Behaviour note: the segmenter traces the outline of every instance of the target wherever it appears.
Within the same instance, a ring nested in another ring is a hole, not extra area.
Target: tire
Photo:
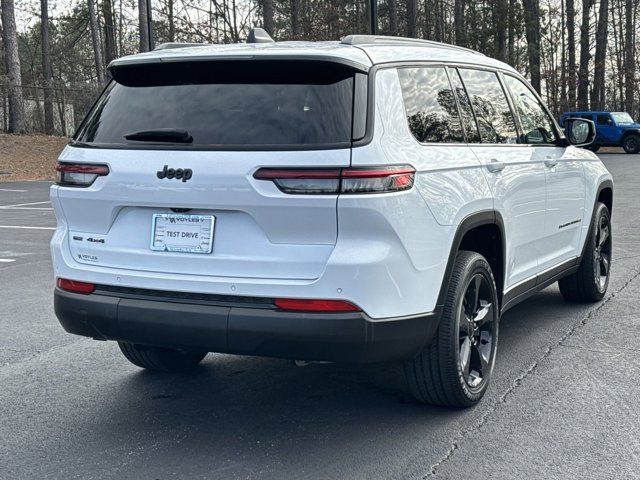
[[[208,352],[189,351],[140,345],[124,342],[118,342],[120,349],[123,354],[132,364],[145,369],[170,373],[186,372],[195,368],[206,355]]]
[[[624,150],[627,154],[636,154],[640,152],[640,136],[631,134],[625,137],[622,142],[622,146]]]
[[[469,407],[478,403],[488,387],[495,360],[498,336],[499,310],[495,281],[489,264],[483,256],[475,252],[461,251],[456,257],[437,332],[432,342],[416,357],[405,362],[405,372],[411,393],[420,403],[451,407]]]
[[[558,281],[560,292],[566,300],[577,302],[596,302],[602,300],[607,291],[610,275],[612,244],[612,237],[610,215],[608,208],[602,203],[597,203],[589,233],[586,242],[584,254],[577,272]]]
[[[597,146],[590,145],[585,148],[595,153],[597,153],[601,147]]]

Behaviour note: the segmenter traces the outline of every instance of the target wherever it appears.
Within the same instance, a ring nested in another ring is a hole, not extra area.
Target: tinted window
[[[202,65],[192,65],[157,67],[161,72],[125,72],[118,75],[99,100],[74,139],[86,143],[128,145],[145,145],[145,142],[126,140],[124,136],[136,132],[161,129],[184,129],[194,138],[191,144],[179,144],[183,148],[207,146],[215,147],[238,146],[263,146],[350,145],[352,121],[353,73],[341,70],[334,72],[327,68],[305,66],[289,67],[272,65],[262,68],[251,61],[240,67],[228,64],[225,69],[209,69]]]
[[[597,115],[597,124],[600,125],[608,125],[614,123],[609,115]]]
[[[459,71],[470,99],[477,121],[483,143],[517,143],[517,134],[515,124],[510,108],[503,90],[495,73],[487,71],[464,69],[460,69]]]
[[[480,136],[469,98],[456,69],[448,69],[449,74],[452,86],[456,93],[461,112],[463,125],[466,135],[467,142],[472,143],[480,143]]]
[[[463,141],[462,131],[456,103],[446,72],[443,68],[406,68],[398,70],[409,127],[415,138],[421,143],[454,143]]]
[[[540,102],[530,88],[517,78],[507,75],[504,76],[506,86],[510,91],[514,100],[514,104],[522,125],[525,144],[549,144],[554,143],[557,139],[552,120],[546,112]]]
[[[593,116],[591,115],[587,115],[581,114],[583,115],[579,115],[579,118],[581,118],[589,120],[593,120]]]

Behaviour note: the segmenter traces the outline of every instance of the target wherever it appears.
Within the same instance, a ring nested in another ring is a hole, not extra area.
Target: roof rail
[[[155,47],[153,51],[173,49],[179,48],[196,47],[209,45],[204,43],[190,43],[170,42],[166,42],[168,43],[163,43]]]
[[[474,50],[459,46],[433,41],[421,39],[402,37],[370,35],[348,35],[341,39],[342,44],[357,46],[357,45],[376,44],[383,44],[392,45],[405,44],[417,46],[429,46],[454,50],[457,50],[484,56],[483,54]]]

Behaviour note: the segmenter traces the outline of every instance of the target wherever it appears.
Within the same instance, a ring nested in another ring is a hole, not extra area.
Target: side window
[[[597,122],[595,122],[599,125],[611,125],[613,122],[610,116],[605,114],[600,114],[598,115],[597,116]]]
[[[398,70],[409,128],[416,139],[422,143],[456,143],[463,142],[462,128],[454,95],[445,70],[441,67],[423,67],[419,68],[402,68]]]
[[[593,121],[593,117],[592,115],[588,115],[582,114],[584,115],[579,115],[579,118],[581,118]]]
[[[517,143],[517,133],[514,119],[508,102],[496,73],[488,71],[467,69],[459,69],[460,75],[463,81],[470,99],[477,120],[482,143]]]
[[[528,86],[518,79],[505,74],[504,78],[507,89],[511,91],[517,113],[521,121],[525,143],[532,144],[551,144],[557,142],[557,136],[551,119],[544,109],[542,105],[535,95]]]
[[[469,98],[460,78],[458,71],[454,68],[448,68],[448,71],[452,86],[456,94],[460,108],[463,123],[468,143],[480,143],[481,141],[480,136]]]

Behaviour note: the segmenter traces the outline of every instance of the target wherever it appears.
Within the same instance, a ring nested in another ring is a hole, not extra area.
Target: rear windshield
[[[354,88],[354,73],[344,66],[318,62],[289,62],[244,61],[222,63],[218,62],[124,67],[114,73],[114,78],[74,136],[75,142],[96,146],[148,146],[152,144],[182,148],[261,148],[349,147],[352,137],[352,119]],[[180,143],[170,138],[134,140],[124,138],[134,133],[174,129],[189,134],[191,141]]]

